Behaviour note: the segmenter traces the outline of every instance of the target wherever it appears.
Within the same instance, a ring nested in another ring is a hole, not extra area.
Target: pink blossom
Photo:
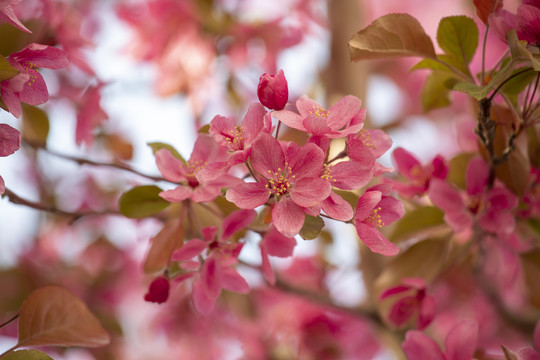
[[[93,137],[92,130],[103,123],[108,117],[104,110],[100,107],[101,95],[101,90],[104,84],[102,82],[96,86],[89,87],[80,98],[76,99],[79,106],[78,109],[76,133],[76,143],[79,144],[83,143],[91,144]]]
[[[489,23],[493,28],[498,37],[506,41],[506,36],[509,30],[516,29],[519,40],[526,40],[531,45],[540,45],[540,2],[533,0],[523,0],[521,4],[518,6],[516,15],[501,8],[490,16]]]
[[[416,157],[406,150],[402,148],[397,148],[392,154],[399,173],[409,180],[408,184],[396,181],[391,181],[394,188],[397,191],[402,195],[409,197],[417,195],[422,195],[428,190],[430,182],[432,178],[438,178],[444,180],[448,172],[448,167],[445,160],[441,155],[437,155],[430,164],[423,166]]]
[[[359,238],[369,247],[371,251],[387,256],[391,256],[395,255],[399,252],[399,248],[383,236],[379,229],[397,220],[403,216],[404,212],[403,205],[396,199],[388,195],[391,189],[390,185],[384,184],[369,188],[358,200],[354,221]]]
[[[377,129],[364,129],[364,128],[354,135],[348,135],[347,140],[347,153],[351,160],[358,161],[366,165],[371,165],[373,168],[373,176],[377,176],[384,173],[393,172],[394,169],[384,167],[374,161],[380,157],[390,149],[392,145],[392,141],[389,135],[384,131]]]
[[[13,68],[20,72],[14,77],[4,81],[0,82],[0,93],[3,101],[8,109],[15,117],[19,117],[22,113],[20,102],[22,102],[32,105],[36,105],[44,103],[48,100],[49,94],[44,79],[36,68],[43,67],[53,69],[59,69],[68,65],[68,61],[64,51],[54,47],[32,43],[19,52],[11,54],[8,60]]]
[[[268,282],[271,284],[275,284],[275,275],[272,269],[269,259],[269,255],[284,258],[292,256],[294,247],[296,246],[296,240],[292,237],[287,237],[283,235],[272,225],[270,229],[264,236],[259,245],[260,246],[262,262],[262,268],[263,274]]]
[[[209,132],[215,141],[232,153],[231,157],[227,164],[230,166],[242,163],[246,161],[250,154],[252,146],[261,133],[270,133],[271,129],[271,118],[262,105],[254,103],[250,105],[246,114],[241,124],[236,126],[235,121],[227,117],[217,115],[211,122]]]
[[[297,100],[296,105],[300,115],[288,110],[282,110],[273,112],[273,116],[285,124],[290,127],[310,134],[310,141],[319,145],[323,150],[327,149],[330,139],[344,137],[350,134],[356,133],[362,129],[365,116],[365,109],[361,108],[361,100],[354,96],[350,95],[344,97],[327,110],[310,98],[303,96]]]
[[[471,360],[476,349],[478,336],[478,324],[473,320],[463,320],[454,326],[447,336],[445,342],[445,352],[443,353],[437,343],[423,333],[417,330],[412,330],[407,332],[405,340],[401,346],[409,359],[449,360]]]
[[[21,133],[17,130],[10,126],[6,124],[0,124],[0,157],[8,156],[12,154],[20,148],[21,140]],[[5,186],[3,178],[0,175],[0,195],[5,192]]]
[[[288,85],[282,69],[275,75],[263,74],[260,78],[257,90],[257,94],[260,102],[269,109],[278,110],[284,109],[288,100]]]
[[[241,183],[230,188],[226,194],[226,198],[240,208],[253,209],[266,203],[271,197],[275,201],[272,212],[272,221],[275,226],[284,236],[291,237],[298,234],[304,223],[306,208],[316,205],[330,195],[331,188],[328,182],[320,177],[324,160],[324,154],[322,150],[313,144],[307,144],[301,147],[291,142],[283,148],[278,141],[268,134],[262,133],[253,146],[251,160],[253,168],[263,177],[256,182]]]
[[[161,276],[153,280],[149,286],[148,292],[144,295],[144,300],[150,302],[154,302],[160,304],[166,302],[169,296],[169,287],[170,289],[169,280],[165,277]]]
[[[391,308],[388,316],[390,321],[398,327],[405,325],[413,316],[417,315],[417,328],[421,330],[431,323],[435,314],[436,306],[435,299],[426,293],[426,285],[424,279],[420,278],[403,278],[401,284],[386,290],[379,296],[380,301],[387,298],[396,298],[399,293],[399,297],[395,301]]]
[[[24,26],[18,18],[13,7],[15,5],[21,2],[21,0],[0,0],[0,19],[3,19],[17,28],[21,30],[30,33],[32,32]]]
[[[198,239],[193,239],[187,242],[172,254],[171,260],[189,263],[187,268],[191,268],[189,260],[206,252],[206,256],[203,263],[195,277],[193,284],[193,302],[197,310],[203,314],[207,314],[212,311],[223,288],[235,292],[245,293],[249,292],[249,286],[243,277],[238,274],[234,267],[237,262],[237,258],[244,244],[226,241],[235,233],[242,230],[255,219],[256,214],[255,210],[237,210],[223,220],[221,234],[218,234],[218,227],[207,227],[202,230],[204,240]]]
[[[220,150],[216,142],[211,138],[201,134],[196,141],[190,158],[186,163],[177,158],[167,149],[162,149],[156,152],[156,163],[159,170],[164,177],[169,181],[182,183],[174,189],[163,191],[159,195],[169,202],[179,202],[188,199],[198,202],[205,202],[212,201],[221,194],[221,188],[228,187],[239,181],[238,179],[226,174],[214,179],[201,179],[199,173],[212,162],[219,160]]]
[[[487,190],[488,167],[482,159],[477,157],[472,159],[468,166],[466,175],[467,187],[465,194],[444,181],[436,178],[432,179],[429,194],[431,201],[445,212],[444,218],[456,233],[471,228],[475,220],[485,230],[496,234],[507,235],[511,233],[515,226],[515,220],[512,211],[518,204],[518,198],[502,185],[497,184],[491,189]]]

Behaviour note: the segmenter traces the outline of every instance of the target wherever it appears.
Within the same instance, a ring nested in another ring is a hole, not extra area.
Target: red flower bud
[[[168,298],[169,294],[169,280],[164,277],[158,277],[152,281],[147,292],[144,297],[144,301],[153,302],[160,304],[166,302]]]
[[[260,102],[269,109],[278,110],[283,110],[288,100],[288,85],[282,69],[275,75],[263,74],[260,78],[257,90],[258,97]]]

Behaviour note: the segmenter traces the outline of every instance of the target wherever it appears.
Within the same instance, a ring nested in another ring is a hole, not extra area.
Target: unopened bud
[[[263,74],[260,78],[257,90],[258,97],[260,102],[269,109],[278,110],[284,109],[288,100],[288,85],[282,69],[275,75]]]

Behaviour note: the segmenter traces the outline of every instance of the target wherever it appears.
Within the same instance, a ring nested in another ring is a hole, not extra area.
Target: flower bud
[[[282,69],[275,75],[263,74],[260,78],[257,90],[258,97],[260,102],[269,109],[278,110],[283,110],[288,100],[288,85]]]
[[[144,300],[148,302],[154,302],[159,304],[164,303],[168,299],[169,293],[169,280],[164,277],[158,277],[152,281],[147,292],[144,297]]]

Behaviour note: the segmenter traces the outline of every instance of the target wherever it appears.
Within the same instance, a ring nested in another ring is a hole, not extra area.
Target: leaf
[[[170,203],[158,195],[163,190],[154,185],[145,185],[143,186],[135,187],[121,195],[119,202],[119,209],[122,214],[130,218],[141,218],[150,216],[158,213],[168,207]]]
[[[0,56],[0,81],[8,80],[9,79],[15,76],[20,73],[15,69],[14,69],[6,58],[2,56]]]
[[[35,145],[45,147],[50,129],[49,119],[47,113],[40,109],[40,108],[22,103],[22,111],[23,117],[22,135],[23,139]]]
[[[46,286],[32,292],[22,305],[19,315],[19,326],[17,347],[25,346],[71,346],[94,347],[106,345],[110,342],[109,335],[102,327],[98,319],[94,316],[80,299],[64,288],[57,286]]]
[[[421,93],[421,97],[422,107],[425,112],[435,109],[444,107],[450,105],[449,93],[449,89],[446,84],[448,80],[452,78],[448,73],[440,71],[435,71],[428,76]]]
[[[530,252],[521,254],[520,256],[521,258],[525,277],[525,281],[528,288],[529,297],[531,302],[535,307],[540,308],[540,282],[537,280],[540,279],[540,250],[535,250]]]
[[[503,87],[503,91],[507,94],[512,95],[516,95],[522,92],[525,88],[528,85],[535,79],[538,74],[530,68],[519,68],[514,70],[510,79],[505,83]]]
[[[475,84],[468,82],[459,82],[454,85],[453,89],[457,91],[465,93],[477,100],[485,99],[493,87],[488,85],[486,86],[479,86]]]
[[[540,167],[540,135],[538,129],[535,127],[530,127],[526,129],[528,142],[527,150],[529,159],[533,167],[538,168]]]
[[[355,61],[380,58],[410,56],[416,56],[428,58],[436,58],[433,43],[420,24],[415,18],[407,14],[389,14],[376,19],[372,24],[356,33],[349,42],[349,48],[351,60]]]
[[[1,360],[53,360],[49,355],[41,351],[35,350],[18,350],[20,351],[11,352],[1,357]]]
[[[470,161],[476,154],[470,153],[463,153],[456,156],[449,161],[449,170],[447,180],[451,183],[462,189],[466,189],[466,173],[468,165]]]
[[[430,206],[426,206],[408,212],[396,223],[393,231],[388,238],[392,242],[396,243],[408,239],[434,227],[445,223],[443,218],[444,214],[440,209]]]
[[[180,225],[179,219],[172,219],[167,221],[157,235],[152,238],[150,246],[143,265],[143,269],[145,273],[150,274],[160,271],[167,267],[171,255],[173,251],[182,245],[184,237],[184,233],[183,229]]]
[[[517,35],[516,29],[511,29],[508,33],[506,37],[510,48],[510,52],[513,59],[520,60],[528,60],[535,71],[540,71],[540,61],[536,56],[535,58],[527,48],[527,41],[520,41]]]
[[[437,41],[442,50],[447,54],[455,57],[465,64],[470,63],[476,51],[478,43],[478,29],[474,20],[466,16],[451,16],[441,19],[437,32]]]
[[[488,25],[488,18],[490,14],[496,11],[501,8],[503,4],[503,0],[473,0],[474,5],[476,9],[476,13],[481,20],[485,25]]]
[[[178,151],[172,146],[168,144],[160,142],[152,142],[147,144],[147,145],[151,147],[152,150],[154,155],[158,150],[165,149],[169,150],[173,156],[180,160],[186,165],[186,161]]]
[[[306,214],[304,224],[299,234],[305,240],[312,240],[318,237],[321,231],[325,224],[323,219],[320,216],[314,217]]]

